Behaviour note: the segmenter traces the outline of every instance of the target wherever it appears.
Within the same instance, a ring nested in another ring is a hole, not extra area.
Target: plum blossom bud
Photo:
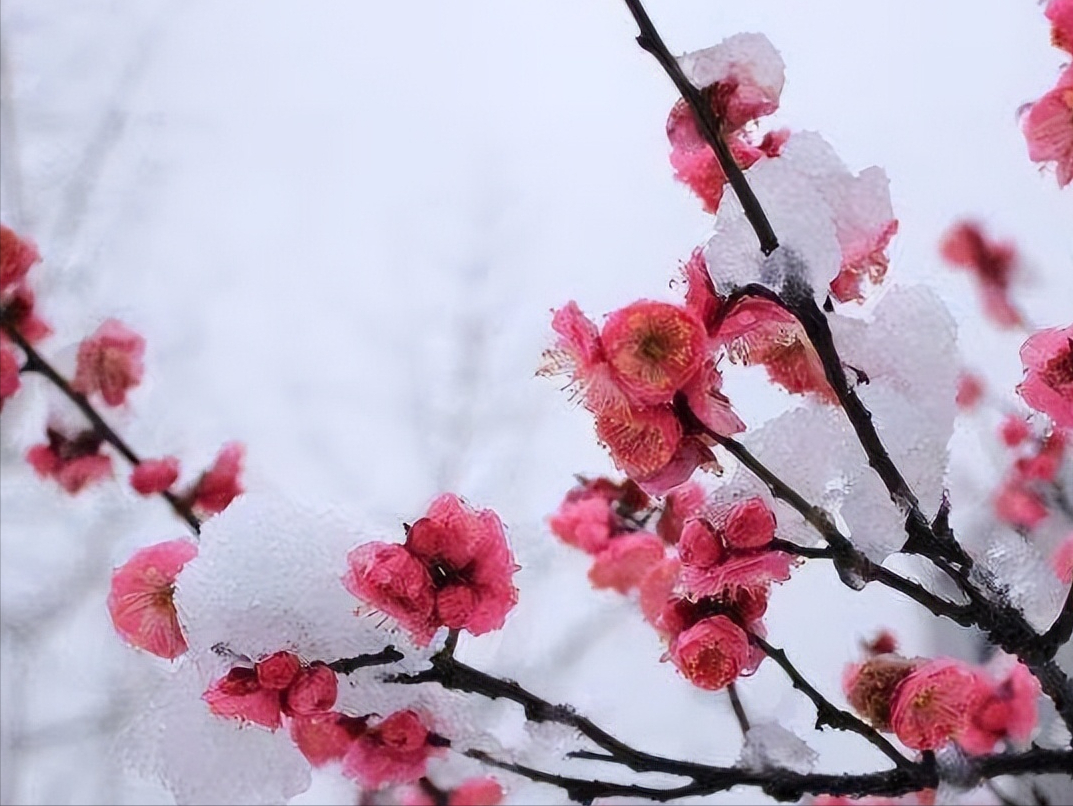
[[[1056,328],[1040,331],[1028,338],[1021,348],[1020,353],[1026,379],[1017,387],[1021,397],[1033,408],[1048,415],[1059,426],[1073,429],[1073,324],[1064,328]]]
[[[282,708],[284,713],[290,716],[309,716],[330,711],[337,699],[338,681],[335,672],[323,663],[315,663],[309,666],[301,668],[283,694]]]
[[[174,457],[168,456],[158,459],[145,459],[133,468],[130,478],[131,487],[140,495],[149,495],[161,493],[169,489],[179,477],[179,460]]]
[[[723,560],[726,553],[722,543],[710,524],[706,521],[697,519],[689,521],[684,528],[678,546],[679,557],[684,564],[699,568],[709,568],[719,563]]]
[[[53,478],[67,493],[76,494],[86,487],[112,475],[111,457],[100,452],[103,445],[103,439],[93,430],[87,430],[70,437],[50,426],[46,431],[48,443],[32,446],[25,457],[37,474],[43,478]]]
[[[589,494],[574,500],[564,499],[557,511],[549,519],[549,525],[553,533],[565,542],[594,555],[605,548],[610,540],[613,514],[611,508],[611,504],[606,497],[598,494]]]
[[[940,254],[951,265],[968,270],[978,285],[985,313],[999,327],[1013,327],[1022,325],[1022,316],[1009,298],[1012,286],[1019,273],[1018,253],[1012,242],[998,241],[988,238],[979,225],[973,222],[963,221],[953,226],[942,238],[939,248]]]
[[[1031,432],[1028,424],[1022,416],[1015,414],[1009,414],[1002,421],[999,432],[1003,443],[1008,447],[1012,448],[1021,444],[1030,436]]]
[[[771,543],[774,538],[776,525],[774,513],[761,498],[751,498],[736,505],[730,510],[724,530],[724,539],[729,546],[737,548],[759,548]]]
[[[164,658],[173,659],[184,653],[187,647],[174,602],[175,583],[178,575],[187,562],[197,556],[197,546],[187,540],[179,539],[158,544],[138,550],[127,562],[113,573],[107,605],[114,627],[121,637],[132,645]]]
[[[378,788],[387,784],[411,783],[425,774],[429,758],[444,753],[415,711],[403,710],[392,714],[378,723],[371,725],[352,742],[343,760],[343,773],[369,788]]]
[[[857,712],[879,730],[887,731],[891,729],[891,708],[895,690],[905,678],[921,665],[920,661],[906,659],[892,654],[881,654],[862,663],[849,665],[843,676],[843,689],[849,703]]]
[[[115,319],[108,319],[89,337],[83,340],[78,349],[76,373],[71,385],[77,391],[86,395],[98,393],[108,405],[117,406],[124,404],[128,391],[140,384],[144,371],[143,359],[145,348],[145,339]]]
[[[983,397],[985,389],[983,379],[975,373],[963,372],[959,375],[956,396],[956,405],[963,411],[969,411],[975,408]]]
[[[355,740],[365,732],[369,717],[353,717],[337,712],[328,712],[295,717],[290,720],[289,729],[291,737],[300,751],[313,766],[318,767],[343,758]]]
[[[256,669],[245,667],[234,667],[223,677],[211,684],[202,696],[212,712],[220,717],[233,718],[254,723],[275,731],[282,725],[279,690],[265,687],[261,683]]]
[[[36,248],[31,241],[22,238],[6,225],[0,224],[0,296],[6,299],[8,292],[14,289],[25,277],[32,266],[39,261],[40,257]]]
[[[233,499],[244,492],[240,478],[245,449],[241,442],[229,442],[222,447],[211,467],[202,474],[189,495],[195,510],[203,516],[211,516],[223,511]]]
[[[966,729],[969,716],[979,700],[980,693],[974,672],[964,664],[950,659],[937,659],[923,664],[906,676],[895,689],[891,706],[891,727],[902,743],[915,750],[936,750],[954,739]]]
[[[301,660],[295,655],[285,651],[280,651],[264,658],[255,664],[255,669],[258,683],[265,689],[282,691],[288,687],[296,677],[301,667]]]
[[[709,690],[716,690],[724,688],[746,670],[750,662],[750,648],[748,636],[726,616],[714,616],[700,621],[677,636],[670,646],[669,654],[672,661],[685,677],[698,687]]]

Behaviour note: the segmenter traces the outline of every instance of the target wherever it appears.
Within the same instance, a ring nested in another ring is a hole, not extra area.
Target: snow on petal
[[[682,55],[678,60],[686,77],[698,88],[708,88],[717,83],[721,85],[713,94],[713,104],[728,130],[734,130],[757,118],[771,114],[777,109],[784,82],[785,65],[781,56],[765,35],[757,33],[738,33],[709,48]]]

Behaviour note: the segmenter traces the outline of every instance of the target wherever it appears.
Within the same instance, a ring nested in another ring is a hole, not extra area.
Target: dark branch
[[[757,235],[761,249],[766,256],[778,249],[778,240],[762,207],[734,159],[723,137],[722,124],[700,90],[687,79],[677,61],[667,48],[640,0],[624,0],[638,26],[640,33],[636,42],[657,60],[691,108],[696,119],[699,131],[714,151],[722,169],[741,204],[747,219]]]
[[[137,467],[142,461],[133,450],[104,420],[84,395],[74,390],[69,383],[25,338],[4,313],[0,311],[0,327],[25,354],[26,360],[23,370],[36,372],[48,380],[77,407],[89,421],[95,433],[109,444],[131,464]],[[201,522],[188,503],[168,489],[160,493],[178,517],[188,525],[195,535],[200,535]]]
[[[392,646],[388,646],[379,652],[341,659],[325,664],[338,674],[348,675],[361,668],[391,664],[403,660],[405,656]]]
[[[727,686],[727,691],[732,708],[743,736],[747,735],[750,729],[750,723],[739,696],[736,684],[732,682]]]

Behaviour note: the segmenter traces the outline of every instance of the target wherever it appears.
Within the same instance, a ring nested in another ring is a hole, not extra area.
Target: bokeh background
[[[533,377],[549,333],[550,309],[571,298],[596,315],[641,297],[671,298],[668,281],[711,226],[695,199],[671,177],[663,128],[674,87],[633,41],[634,23],[616,0],[432,0],[371,3],[340,0],[4,0],[0,13],[2,52],[0,211],[5,222],[31,235],[45,257],[37,282],[43,311],[57,329],[47,352],[70,363],[76,341],[108,316],[117,316],[147,336],[149,379],[115,420],[145,454],[177,453],[189,469],[206,463],[226,439],[248,444],[248,487],[274,491],[387,531],[418,515],[437,491],[453,490],[501,512],[520,558],[522,601],[504,632],[464,646],[467,660],[518,678],[550,699],[571,702],[623,737],[653,750],[732,764],[741,744],[725,699],[694,690],[658,661],[661,646],[628,602],[587,588],[584,558],[553,541],[543,523],[577,473],[611,471],[584,415],[550,381]],[[1021,247],[1026,275],[1015,296],[1034,324],[1067,324],[1073,307],[1073,202],[1027,160],[1016,110],[1052,87],[1060,62],[1038,4],[1030,0],[875,3],[690,0],[651,0],[650,11],[673,51],[697,50],[742,30],[767,33],[787,62],[787,82],[776,124],[822,132],[854,171],[873,164],[886,168],[901,229],[892,247],[892,279],[935,287],[956,315],[964,358],[1003,400],[1020,376],[1019,333],[999,333],[983,320],[969,280],[942,267],[936,241],[956,218],[971,216]],[[33,478],[20,457],[41,432],[48,394],[33,383],[2,415],[0,694],[3,804],[171,802],[166,790],[123,769],[114,739],[159,671],[114,639],[103,605],[110,571],[136,547],[183,534],[165,507],[110,484],[72,499]],[[904,602],[871,588],[857,595],[837,585],[829,568],[805,568],[773,596],[770,634],[824,690],[837,697],[839,668],[879,626],[896,626],[911,653],[958,645]],[[778,718],[840,764],[866,770],[876,757],[854,737],[813,734],[811,707],[766,666],[741,691],[753,719]],[[1000,469],[969,421],[954,434],[954,505],[979,507]],[[347,802],[349,790],[320,780],[303,802]],[[764,421],[743,384],[728,390],[751,426]],[[722,794],[715,802],[752,802],[749,792]]]

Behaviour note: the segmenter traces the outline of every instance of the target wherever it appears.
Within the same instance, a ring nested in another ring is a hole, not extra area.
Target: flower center
[[[1046,364],[1041,374],[1043,381],[1050,387],[1054,389],[1061,389],[1068,386],[1073,385],[1073,339],[1070,339],[1064,351],[1060,352]]]

